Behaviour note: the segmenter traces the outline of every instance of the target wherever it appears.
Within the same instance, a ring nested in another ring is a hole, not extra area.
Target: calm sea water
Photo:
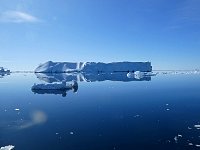
[[[14,145],[16,150],[173,150],[196,149],[200,146],[200,75],[165,75],[159,74],[155,76],[144,79],[127,79],[123,75],[111,77],[89,77],[88,81],[96,81],[94,82],[78,82],[78,89],[74,90],[70,90],[65,93],[52,91],[40,92],[34,92],[30,90],[34,83],[41,83],[58,81],[62,77],[51,75],[43,77],[32,74],[15,73],[0,79],[0,146]],[[69,81],[75,77],[70,77]]]

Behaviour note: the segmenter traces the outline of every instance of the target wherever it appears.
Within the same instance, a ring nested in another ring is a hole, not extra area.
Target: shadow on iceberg
[[[137,81],[151,81],[151,75],[142,74],[138,74],[123,72],[117,72],[115,73],[98,73],[100,74],[94,73],[57,73],[35,73],[38,79],[44,81],[48,83],[59,82],[66,81],[64,82],[69,82],[74,80],[75,81],[81,82],[83,81],[88,82],[105,81],[120,81],[124,82]]]
[[[34,94],[51,94],[60,95],[60,94],[64,97],[66,97],[68,91],[74,90],[73,91],[75,94],[78,90],[78,84],[75,80],[73,84],[66,84],[66,82],[59,83],[45,84],[34,84],[31,89]]]

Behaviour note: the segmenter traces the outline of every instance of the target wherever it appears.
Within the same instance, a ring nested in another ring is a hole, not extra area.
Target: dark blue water
[[[159,75],[143,80],[125,80],[120,81],[119,78],[112,80],[108,79],[99,81],[93,78],[92,82],[78,82],[78,88],[77,92],[70,90],[66,92],[66,96],[61,93],[53,93],[49,92],[42,94],[32,92],[31,88],[34,83],[46,82],[37,77],[33,74],[16,74],[18,73],[0,78],[0,146],[14,145],[16,150],[172,150],[197,149],[200,144],[200,130],[197,125],[200,125],[200,75]]]

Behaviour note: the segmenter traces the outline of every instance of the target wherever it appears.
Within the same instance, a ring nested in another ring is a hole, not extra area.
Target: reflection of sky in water
[[[0,80],[5,83],[0,84],[1,95],[0,116],[0,147],[11,144],[16,146],[15,149],[27,149],[31,150],[40,149],[49,149],[47,150],[62,149],[84,150],[93,149],[135,149],[139,150],[146,149],[173,149],[173,150],[194,148],[200,145],[199,139],[200,133],[198,126],[200,123],[199,113],[200,115],[200,105],[199,101],[200,97],[200,75],[159,75],[152,77],[151,81],[133,82],[114,82],[110,81],[98,82],[79,82],[79,88],[77,94],[69,91],[66,97],[56,95],[42,94],[34,94],[30,89],[33,84],[41,82],[32,74],[12,74]]]

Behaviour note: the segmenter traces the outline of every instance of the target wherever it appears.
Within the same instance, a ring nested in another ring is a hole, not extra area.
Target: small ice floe
[[[166,140],[166,143],[170,143],[171,141],[170,140]]]
[[[70,132],[71,135],[75,134],[73,133],[75,132]]]
[[[12,145],[7,145],[9,146],[1,147],[0,150],[10,150],[14,149],[14,146]]]
[[[135,76],[134,72],[129,72],[128,74],[127,72],[127,77],[130,78],[135,78]]]
[[[175,136],[174,139],[177,144],[178,141],[178,136]]]
[[[179,138],[180,138],[184,137],[180,134],[178,134],[178,135],[174,137],[175,143],[177,143]]]
[[[18,111],[21,109],[17,108],[13,110]]]
[[[140,115],[136,115],[134,116],[135,118],[140,117]]]
[[[182,135],[178,134],[178,137],[182,137]]]
[[[56,133],[57,136],[59,133]]]
[[[146,74],[144,72],[136,71],[134,73],[136,79],[138,77],[139,78],[144,76]]]
[[[168,108],[165,110],[169,111],[171,109]]]
[[[191,130],[192,128],[188,126],[188,129]]]
[[[188,143],[188,145],[192,146],[194,144],[192,143]]]
[[[167,107],[169,104],[166,104]]]
[[[197,147],[200,147],[200,145],[198,144],[194,145]]]
[[[200,129],[200,125],[194,125],[195,128]]]

